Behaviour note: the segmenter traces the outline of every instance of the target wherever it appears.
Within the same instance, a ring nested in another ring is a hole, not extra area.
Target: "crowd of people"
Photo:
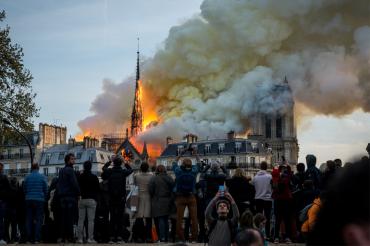
[[[75,156],[71,153],[65,156],[65,166],[49,185],[45,176],[39,173],[39,165],[34,163],[31,167],[31,172],[20,184],[15,177],[7,177],[3,172],[3,164],[0,163],[0,244],[16,242],[25,243],[54,242],[99,243],[135,242],[140,243],[167,242],[192,243],[199,242],[211,245],[234,245],[238,246],[255,245],[267,245],[269,241],[275,243],[305,242],[310,245],[333,244],[343,245],[349,242],[370,243],[368,231],[370,225],[369,196],[369,158],[365,157],[357,163],[347,163],[344,168],[340,159],[327,161],[320,169],[316,167],[316,156],[307,154],[306,165],[298,162],[295,174],[289,164],[282,162],[269,171],[267,162],[260,163],[260,169],[253,178],[247,177],[242,169],[237,168],[230,177],[230,171],[218,163],[205,164],[201,162],[196,152],[192,150],[197,162],[194,166],[191,159],[182,157],[185,152],[180,153],[172,165],[172,172],[168,173],[164,165],[151,167],[146,163],[141,164],[139,172],[133,174],[133,168],[118,155],[105,164],[100,178],[91,172],[92,162],[86,161],[83,165],[82,173],[74,171]],[[134,175],[134,187],[128,190],[126,179],[130,174]]]

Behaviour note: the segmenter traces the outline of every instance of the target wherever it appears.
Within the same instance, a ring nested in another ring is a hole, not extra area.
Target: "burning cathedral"
[[[284,98],[282,107],[278,112],[258,113],[253,114],[249,119],[249,133],[247,138],[236,137],[234,131],[229,131],[224,139],[208,139],[198,141],[198,137],[192,134],[188,134],[184,137],[184,141],[176,143],[171,143],[172,138],[167,137],[167,144],[163,152],[157,159],[157,164],[162,164],[166,166],[171,165],[172,160],[181,152],[190,146],[196,148],[201,160],[205,163],[217,162],[231,168],[241,167],[246,169],[249,174],[254,175],[262,161],[266,161],[270,164],[269,169],[272,165],[282,163],[297,164],[299,151],[294,113],[294,102],[291,89],[286,78],[284,80],[273,85],[269,97],[280,97]],[[184,155],[196,162],[195,159],[189,152]]]
[[[260,98],[256,95],[257,100],[272,101],[269,103],[274,103],[278,101],[282,104],[278,110],[268,112],[264,111],[255,113],[248,118],[249,128],[247,138],[238,138],[232,129],[225,129],[225,133],[229,131],[224,139],[204,140],[198,141],[198,136],[189,133],[184,137],[184,141],[176,143],[171,143],[172,138],[167,136],[167,144],[160,156],[157,159],[157,164],[169,165],[176,156],[190,145],[197,149],[202,160],[206,163],[215,161],[236,167],[250,167],[253,169],[259,168],[259,162],[266,161],[271,164],[283,163],[296,164],[298,160],[298,151],[299,151],[294,113],[294,102],[291,89],[288,82],[287,77],[283,80],[276,83],[271,87],[270,94],[264,96],[264,98]],[[135,139],[135,137],[143,131],[143,114],[141,97],[139,48],[137,54],[136,78],[135,85],[135,92],[131,116],[130,129],[126,129],[126,136],[116,148],[116,153],[122,155],[125,159],[138,165],[144,161],[148,161],[149,156],[145,141],[142,153],[137,150],[130,140]],[[190,153],[187,154],[191,157]]]

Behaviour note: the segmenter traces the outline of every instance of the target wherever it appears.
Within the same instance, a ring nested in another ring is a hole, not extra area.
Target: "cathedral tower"
[[[135,92],[134,102],[131,117],[131,136],[135,136],[139,134],[143,129],[142,128],[143,119],[141,101],[140,75],[139,54],[139,38],[138,40],[137,61],[136,77]]]
[[[274,113],[275,114],[256,113],[250,120],[251,131],[249,137],[250,139],[256,138],[265,142],[266,146],[272,150],[272,163],[283,163],[285,161],[290,164],[297,164],[298,160],[298,154],[299,148],[298,146],[296,124],[294,114],[294,102],[291,89],[286,78],[285,77],[284,81],[277,84],[273,88],[273,92],[277,94],[283,93],[290,98],[286,102],[286,106],[284,112]]]

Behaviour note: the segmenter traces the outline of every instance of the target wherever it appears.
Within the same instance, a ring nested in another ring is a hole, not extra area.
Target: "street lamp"
[[[31,167],[33,164],[33,154],[32,147],[28,139],[13,125],[12,125],[10,121],[6,119],[2,119],[2,122],[6,125],[11,126],[17,133],[23,137],[27,144],[29,148],[31,160]]]

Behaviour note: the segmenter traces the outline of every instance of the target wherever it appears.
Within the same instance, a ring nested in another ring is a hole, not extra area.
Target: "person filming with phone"
[[[176,233],[179,241],[184,242],[184,231],[182,227],[185,207],[188,207],[191,226],[191,234],[190,241],[194,243],[197,239],[198,233],[197,206],[195,194],[196,194],[195,186],[196,182],[196,178],[200,170],[200,160],[195,149],[193,149],[190,144],[186,150],[180,152],[178,157],[175,160],[172,165],[172,169],[175,174],[176,178],[175,186],[174,190],[176,195],[177,218],[176,225]],[[177,165],[181,157],[188,152],[187,156],[195,156],[197,163],[196,165],[192,165],[192,160],[189,158],[184,158],[181,163],[181,166]]]
[[[208,227],[208,236],[209,240],[208,245],[212,246],[225,245],[223,246],[231,245],[234,241],[236,235],[239,217],[239,213],[238,208],[234,200],[230,194],[225,190],[225,186],[219,185],[219,190],[214,198],[210,202],[205,212],[206,219]]]

